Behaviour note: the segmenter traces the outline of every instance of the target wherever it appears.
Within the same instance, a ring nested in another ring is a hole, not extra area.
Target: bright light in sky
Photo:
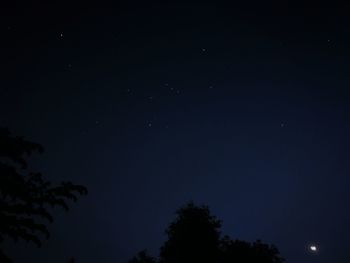
[[[317,252],[318,249],[317,248],[315,245],[310,245],[310,250],[313,252]]]

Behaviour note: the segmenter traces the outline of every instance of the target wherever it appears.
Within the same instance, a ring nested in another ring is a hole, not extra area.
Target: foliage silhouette
[[[265,263],[277,263],[285,261],[279,254],[278,249],[273,245],[264,244],[259,239],[255,242],[251,243],[239,240],[232,240],[226,235],[221,241],[221,249],[222,255],[221,262],[225,263],[240,262],[249,262],[256,263],[254,262]]]
[[[21,239],[35,244],[40,247],[42,234],[48,238],[49,234],[47,226],[43,221],[53,222],[53,217],[47,208],[60,206],[67,210],[69,209],[67,202],[69,200],[77,201],[77,196],[87,194],[87,189],[83,186],[73,184],[70,182],[63,182],[57,185],[53,185],[50,181],[45,180],[40,173],[31,173],[23,174],[27,167],[26,157],[35,152],[43,153],[43,146],[25,140],[21,137],[15,137],[6,129],[0,127],[0,242],[4,241],[6,237],[11,238],[16,241]],[[0,262],[12,262],[10,258],[0,249]]]
[[[129,261],[129,263],[153,263],[157,262],[162,263],[239,263],[281,263],[285,261],[279,254],[278,249],[272,245],[265,244],[258,240],[258,241],[251,243],[239,240],[232,240],[227,236],[221,237],[220,229],[222,222],[210,214],[210,209],[206,206],[196,206],[191,202],[177,210],[177,217],[168,227],[166,231],[167,239],[160,249],[160,253],[157,259],[151,257],[144,254],[140,254]]]
[[[147,254],[146,250],[145,250],[138,252],[137,256],[133,257],[130,261],[129,259],[129,263],[155,263],[157,262],[155,258],[152,257]]]
[[[189,203],[188,205],[177,210],[177,219],[170,224],[166,232],[168,239],[160,249],[160,262],[168,263],[183,262],[183,263],[190,262],[213,262],[218,258],[219,254],[220,234],[219,230],[221,226],[221,222],[211,215],[207,206],[200,207],[196,207],[193,203]]]

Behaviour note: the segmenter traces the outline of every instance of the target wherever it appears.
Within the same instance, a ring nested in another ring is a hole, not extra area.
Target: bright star
[[[319,251],[318,250],[317,246],[315,245],[310,245],[309,249],[310,247],[310,251],[315,252]]]

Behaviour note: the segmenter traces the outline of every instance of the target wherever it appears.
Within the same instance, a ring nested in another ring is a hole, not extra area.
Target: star
[[[202,52],[205,52],[207,50],[204,48],[202,48]]]
[[[310,245],[309,248],[310,251],[314,253],[316,253],[318,251],[318,247],[315,245]]]

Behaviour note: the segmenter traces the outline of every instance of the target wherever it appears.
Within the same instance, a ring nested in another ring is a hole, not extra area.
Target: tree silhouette
[[[177,210],[177,219],[170,224],[166,232],[168,239],[160,249],[160,262],[174,263],[177,262],[212,262],[216,261],[219,255],[220,234],[219,229],[222,223],[213,216],[211,216],[208,207],[204,206],[200,207],[196,207],[192,202]]]
[[[206,206],[196,206],[192,202],[176,210],[177,217],[167,228],[166,233],[168,238],[160,249],[160,254],[158,259],[153,258],[146,255],[135,257],[128,263],[153,263],[158,261],[160,263],[250,263],[281,263],[285,260],[280,257],[278,249],[272,245],[265,244],[258,240],[258,241],[251,243],[239,240],[232,240],[227,236],[221,237],[220,233],[221,221],[210,214],[210,209]]]
[[[221,241],[221,260],[223,263],[244,262],[248,262],[256,263],[254,262],[265,263],[279,263],[285,260],[279,255],[279,251],[275,246],[262,243],[259,239],[255,242],[251,243],[239,240],[232,240],[226,235]]]
[[[138,256],[133,257],[130,261],[129,259],[129,263],[155,263],[157,262],[156,259],[148,255],[146,251],[144,250],[142,251],[141,251],[136,255]]]
[[[50,181],[45,180],[40,173],[34,173],[30,172],[24,173],[27,168],[27,164],[26,157],[35,152],[43,153],[43,146],[25,140],[21,137],[13,137],[7,129],[0,128],[0,242],[4,241],[6,237],[11,238],[16,241],[21,239],[26,241],[35,243],[39,248],[41,245],[41,233],[48,238],[49,234],[45,220],[52,223],[53,217],[47,208],[59,206],[68,211],[68,207],[67,200],[77,201],[77,195],[83,195],[87,194],[87,189],[79,185],[75,185],[70,182],[63,182],[57,185],[53,185]],[[10,258],[0,249],[0,262],[12,262]]]

